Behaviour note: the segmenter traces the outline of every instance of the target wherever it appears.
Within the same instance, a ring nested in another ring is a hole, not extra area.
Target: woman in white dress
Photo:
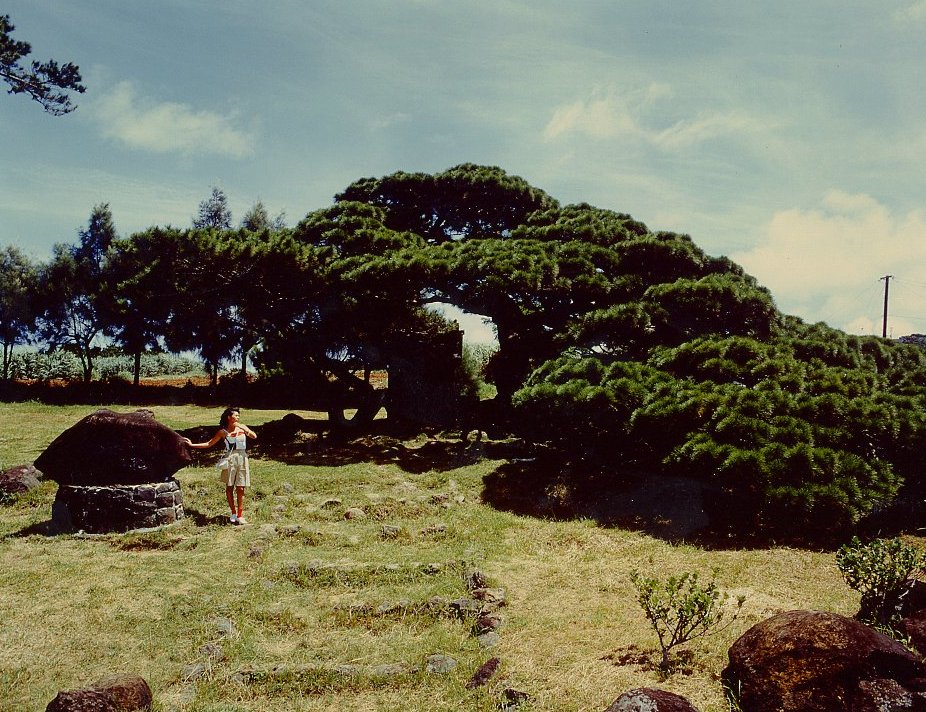
[[[251,485],[247,448],[247,439],[256,439],[256,434],[247,426],[240,422],[240,413],[238,408],[228,407],[222,414],[220,421],[220,428],[208,442],[192,443],[188,438],[184,439],[190,447],[198,449],[208,449],[220,441],[224,441],[226,453],[217,465],[222,470],[221,480],[226,483],[226,498],[231,511],[230,523],[243,525],[248,523],[243,514],[244,489]]]

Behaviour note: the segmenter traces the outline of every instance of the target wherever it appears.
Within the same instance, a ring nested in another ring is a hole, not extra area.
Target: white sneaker
[[[229,518],[230,523],[235,524],[239,523],[239,519],[236,514],[232,514]]]
[[[240,525],[247,525],[249,522],[242,516],[238,517],[237,518],[237,523]]]

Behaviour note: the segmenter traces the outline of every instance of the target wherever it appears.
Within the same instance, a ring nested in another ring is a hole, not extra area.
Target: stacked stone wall
[[[52,524],[60,531],[74,531],[81,530],[89,533],[122,532],[134,529],[163,526],[184,518],[182,490],[176,478],[163,482],[135,485],[89,486],[63,485],[59,487],[52,509]]]

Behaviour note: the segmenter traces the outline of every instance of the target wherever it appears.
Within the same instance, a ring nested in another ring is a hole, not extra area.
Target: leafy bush
[[[477,392],[480,397],[492,397],[494,389],[485,382],[485,369],[489,360],[497,351],[497,346],[483,343],[477,344],[464,343],[462,360],[465,377],[476,386]]]
[[[204,372],[202,364],[199,360],[167,353],[143,354],[140,363],[140,377],[149,378],[161,376],[182,375]],[[113,355],[98,358],[94,363],[96,374],[101,380],[121,379],[131,381],[134,373],[134,358],[129,355]]]
[[[672,668],[670,656],[672,649],[698,638],[715,633],[729,625],[736,619],[745,600],[744,596],[737,597],[736,613],[721,627],[724,616],[723,606],[729,597],[719,591],[714,580],[702,586],[697,573],[684,573],[661,580],[644,576],[634,569],[631,574],[631,580],[637,591],[637,599],[657,636],[662,656],[659,667],[665,674]]]
[[[11,377],[20,380],[48,381],[56,379],[71,380],[81,380],[82,370],[78,357],[69,351],[55,351],[48,353],[21,351],[14,354],[11,360]],[[200,374],[204,372],[202,364],[199,360],[167,353],[142,354],[140,369],[140,375],[145,378],[172,375]],[[94,376],[102,380],[132,380],[134,371],[134,357],[126,355],[109,355],[100,357],[94,360]]]
[[[11,375],[13,379],[24,380],[49,381],[54,379],[77,380],[82,377],[82,370],[78,357],[67,351],[55,351],[47,354],[25,351],[14,354],[11,360]]]
[[[861,593],[859,619],[869,623],[888,626],[899,617],[904,598],[912,589],[914,579],[926,571],[926,552],[903,542],[900,538],[886,539],[877,538],[865,544],[854,536],[850,543],[842,546],[836,554],[837,565],[847,584],[853,589]]]

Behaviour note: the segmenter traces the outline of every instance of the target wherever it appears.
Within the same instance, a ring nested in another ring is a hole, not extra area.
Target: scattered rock
[[[499,668],[501,662],[498,657],[493,657],[488,660],[477,670],[469,681],[465,685],[466,689],[474,689],[483,686],[488,683],[491,678],[495,675]]]
[[[150,709],[153,702],[151,689],[143,678],[133,675],[119,675],[96,682],[89,688],[61,692],[46,706],[46,712],[142,712]]]
[[[460,618],[465,618],[471,616],[477,616],[483,612],[482,603],[473,599],[467,598],[460,598],[449,602],[450,609]]]
[[[421,534],[424,536],[429,536],[433,535],[446,533],[447,529],[447,524],[437,524],[435,525],[429,526],[421,530]]]
[[[502,701],[500,706],[503,711],[513,709],[526,702],[529,702],[532,698],[528,693],[512,688],[506,688],[502,694]]]
[[[373,666],[369,669],[369,674],[374,677],[394,677],[409,674],[411,671],[408,666],[403,663],[387,663]]]
[[[741,709],[751,712],[823,712],[915,709],[908,702],[919,697],[926,704],[926,697],[914,693],[926,692],[926,664],[899,643],[851,618],[827,612],[811,611],[789,611],[758,623],[741,636],[729,650],[729,664],[722,674],[726,686],[736,694]],[[875,694],[879,706],[871,706]]]
[[[237,630],[233,621],[225,617],[218,617],[213,619],[212,624],[217,634],[221,637],[228,638],[234,638],[237,634]]]
[[[410,599],[401,599],[394,602],[384,602],[378,606],[375,610],[376,615],[384,616],[407,611],[411,609],[413,604]]]
[[[221,646],[217,643],[213,642],[207,642],[199,648],[199,652],[214,661],[220,661],[225,659],[224,653]]]
[[[604,712],[699,712],[686,698],[661,690],[650,688],[639,688],[625,693],[618,697]]]
[[[474,625],[474,632],[478,635],[492,631],[497,631],[501,626],[503,622],[502,616],[496,613],[488,613],[480,616]]]
[[[0,473],[0,496],[5,495],[19,495],[34,489],[40,485],[40,478],[43,474],[32,465],[28,464],[23,464],[8,469]]]
[[[401,527],[393,525],[382,525],[381,536],[384,539],[395,539],[399,537],[402,531]]]
[[[443,654],[434,654],[427,657],[425,670],[429,673],[445,674],[450,672],[456,668],[458,663],[455,659]]]
[[[185,681],[191,681],[201,679],[205,679],[208,675],[210,671],[210,664],[203,662],[198,662],[183,666],[181,670],[181,678]]]
[[[465,576],[467,588],[472,591],[476,589],[485,589],[488,585],[488,578],[485,573],[477,569],[468,570]]]
[[[342,500],[338,498],[329,498],[324,501],[320,506],[321,509],[331,509],[340,507],[342,504]]]
[[[473,598],[479,601],[482,601],[486,610],[491,610],[506,605],[506,599],[505,590],[501,588],[477,588],[472,591]]]
[[[362,674],[363,670],[360,665],[346,663],[344,664],[336,665],[334,669],[337,674],[347,677],[356,677]]]
[[[348,520],[363,520],[367,518],[367,515],[363,509],[355,507],[347,509],[344,513],[344,518]]]
[[[477,636],[478,642],[481,648],[486,649],[494,647],[500,642],[500,635],[494,631],[488,631]]]

